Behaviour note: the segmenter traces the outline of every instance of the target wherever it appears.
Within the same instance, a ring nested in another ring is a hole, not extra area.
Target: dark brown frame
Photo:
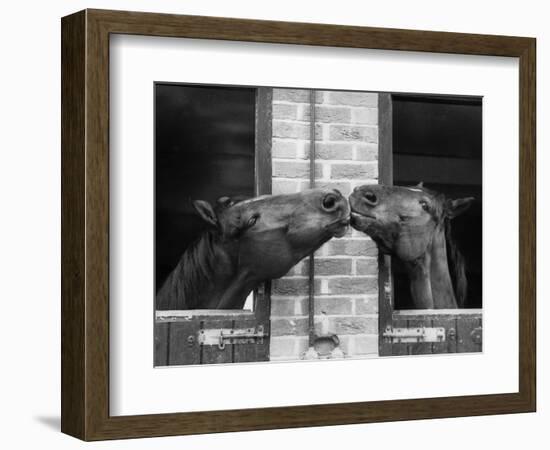
[[[85,440],[93,440],[314,426],[524,412],[536,411],[536,313],[535,260],[536,226],[535,94],[536,40],[530,38],[343,26],[98,10],[85,10],[63,18],[62,25],[62,431]],[[519,143],[520,175],[519,346],[519,393],[298,406],[238,410],[109,417],[109,138],[109,35],[114,33],[273,43],[515,57],[519,58],[520,86],[520,136]]]

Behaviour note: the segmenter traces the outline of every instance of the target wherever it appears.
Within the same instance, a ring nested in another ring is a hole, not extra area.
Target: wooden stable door
[[[178,262],[181,255],[204,226],[192,208],[180,199],[191,198],[208,200],[213,203],[221,196],[252,196],[271,194],[271,159],[272,89],[157,83],[156,180],[156,281],[158,287]],[[270,284],[266,283],[254,292],[254,305],[252,310],[197,310],[155,311],[155,333],[154,366],[165,366],[265,361],[269,359],[270,303]]]
[[[155,337],[154,366],[195,365],[208,364],[254,362],[269,360],[269,341],[270,325],[269,318],[270,304],[269,285],[257,290],[254,296],[254,311],[238,310],[197,310],[157,311],[155,319]]]
[[[400,271],[398,262],[385,255],[379,255],[379,352],[380,356],[466,352],[482,352],[482,179],[481,175],[482,143],[482,101],[480,97],[394,94],[379,94],[379,179],[382,184],[410,186],[422,181],[426,186],[453,198],[473,197],[477,199],[468,212],[452,222],[459,248],[465,257],[468,282],[468,297],[464,309],[442,310],[420,310],[412,309],[408,278]]]
[[[482,309],[424,310],[394,310],[393,289],[391,278],[391,258],[387,256],[379,256],[380,273],[379,284],[380,289],[379,308],[379,356],[390,356],[420,354],[462,353],[481,352],[483,339],[482,316]]]
[[[381,333],[381,356],[422,354],[459,353],[482,352],[482,316],[479,310],[457,310],[451,311],[423,310],[409,310],[394,313],[391,326],[383,329]]]

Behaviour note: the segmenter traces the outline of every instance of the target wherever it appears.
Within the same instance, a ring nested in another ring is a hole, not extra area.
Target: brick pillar
[[[329,241],[315,254],[315,309],[317,326],[322,310],[328,316],[331,331],[337,333],[340,338],[343,351],[350,357],[378,355],[378,327],[377,250],[375,244],[362,233],[350,229],[345,237]],[[346,197],[358,184],[377,183],[378,171],[378,127],[377,94],[334,91],[318,91],[316,95],[316,145],[315,178],[317,187],[338,188]],[[272,138],[273,194],[298,192],[309,187],[309,90],[273,89],[273,134]],[[272,283],[272,321],[271,360],[299,359],[308,346],[308,312],[307,308],[308,286],[308,261],[302,261],[284,277]]]

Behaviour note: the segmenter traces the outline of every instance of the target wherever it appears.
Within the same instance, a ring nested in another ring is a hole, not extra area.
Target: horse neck
[[[455,295],[448,265],[447,244],[445,232],[445,225],[442,224],[436,228],[429,250],[431,258],[430,267],[430,275],[431,287],[435,309],[448,309],[457,308],[457,301]]]
[[[411,294],[415,307],[422,309],[439,309],[456,308],[457,304],[453,288],[447,260],[447,252],[445,231],[443,224],[435,229],[431,242],[426,251],[422,256],[411,262],[407,262],[405,266],[410,279],[410,286]]]
[[[426,252],[420,257],[413,261],[409,261],[404,264],[410,279],[410,291],[415,307],[421,309],[430,309],[434,308],[434,301],[430,279],[431,277],[430,271],[431,261],[431,256],[430,252]]]
[[[246,272],[236,273],[236,264],[229,255],[228,244],[224,244],[218,241],[212,233],[205,233],[184,252],[177,266],[169,276],[157,297],[157,307],[161,309],[229,309],[242,307],[250,290]]]

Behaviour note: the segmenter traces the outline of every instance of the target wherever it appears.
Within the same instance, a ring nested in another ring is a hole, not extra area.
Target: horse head
[[[466,211],[474,200],[472,197],[460,199],[447,199],[444,195],[424,188],[421,183],[414,187],[407,187],[376,185],[365,185],[357,187],[349,198],[351,209],[351,222],[353,227],[368,234],[377,244],[381,252],[395,256],[404,262],[411,279],[411,291],[414,303],[421,307],[456,307],[456,299],[450,281],[447,259],[447,242],[450,238],[449,231],[449,221]],[[463,267],[458,269],[464,271]]]
[[[220,198],[214,205],[200,199],[193,202],[194,208],[206,225],[206,230],[197,243],[187,250],[157,296],[157,307],[164,309],[213,308],[224,309],[238,309],[243,307],[247,295],[261,282],[282,276],[302,259],[313,252],[332,237],[339,237],[346,233],[349,222],[350,209],[347,201],[338,190],[312,189],[293,194],[263,196],[245,200],[226,197]]]
[[[258,280],[263,280],[281,277],[294,265],[334,236],[339,237],[346,232],[349,221],[349,207],[345,198],[336,190],[312,189],[293,194],[272,196],[268,195],[241,201],[225,197],[220,198],[214,207],[203,201],[195,201],[194,205],[197,211],[210,228],[210,232],[215,234],[220,245],[224,247],[239,273],[246,273]]]

